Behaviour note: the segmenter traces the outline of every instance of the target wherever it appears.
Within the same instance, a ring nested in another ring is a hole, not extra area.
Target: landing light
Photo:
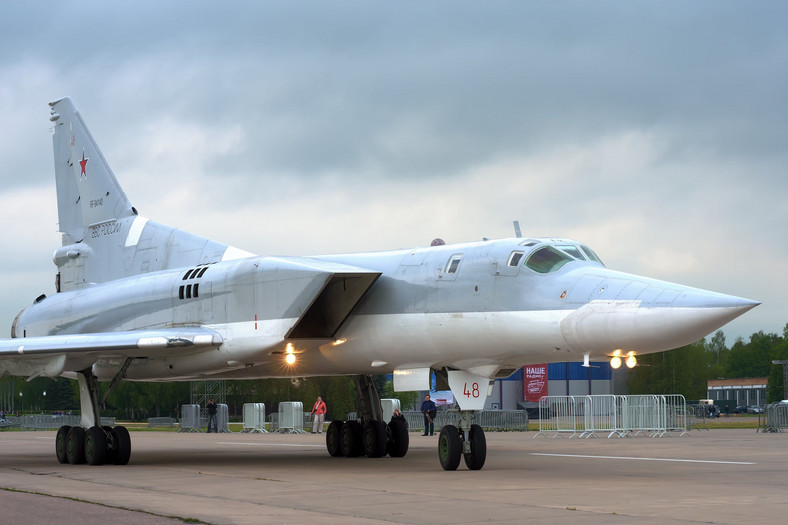
[[[615,369],[619,369],[621,367],[622,361],[620,357],[619,356],[615,356],[611,358],[610,363],[611,368]]]
[[[625,361],[626,366],[631,369],[632,368],[634,368],[637,364],[637,360],[634,354],[631,351]]]
[[[287,365],[292,365],[296,362],[296,357],[294,348],[292,344],[288,342],[285,349],[285,361]]]
[[[344,338],[340,338],[332,342],[333,347],[334,346],[338,346],[343,344],[348,340]]]

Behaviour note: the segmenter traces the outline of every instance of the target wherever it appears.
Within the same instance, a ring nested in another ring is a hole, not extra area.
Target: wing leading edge
[[[93,362],[100,358],[136,358],[157,357],[220,346],[223,340],[219,333],[209,329],[198,327],[180,328],[104,333],[63,335],[7,339],[0,340],[0,376],[7,374],[35,376],[57,377],[67,370],[67,358],[76,357],[78,362]]]

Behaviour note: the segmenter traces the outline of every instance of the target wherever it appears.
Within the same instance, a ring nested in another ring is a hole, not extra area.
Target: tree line
[[[788,360],[788,324],[786,324],[781,335],[760,331],[751,335],[747,343],[740,337],[728,348],[723,331],[718,331],[708,340],[703,340],[671,351],[638,356],[638,366],[629,372],[627,386],[630,394],[657,394],[680,393],[688,400],[707,398],[707,381],[711,379],[767,377],[767,403],[779,401],[784,398],[783,374],[782,365],[772,365],[772,360]]]
[[[279,401],[303,402],[304,411],[310,411],[318,395],[322,396],[328,407],[327,418],[335,417],[344,419],[349,412],[355,411],[355,387],[350,376],[290,378],[226,381],[225,398],[231,417],[241,417],[243,403],[265,403],[267,413],[277,413]],[[180,405],[191,403],[191,388],[189,382],[134,382],[124,381],[119,384],[101,405],[101,414],[125,420],[142,421],[150,417],[180,417]],[[54,380],[46,378],[37,378],[27,382],[24,378],[5,377],[0,380],[0,409],[7,413],[66,413],[79,410],[79,389],[76,381],[61,377]],[[414,409],[419,395],[414,392],[394,392],[392,382],[385,376],[372,376],[382,398],[398,398],[403,409]],[[100,400],[104,397],[109,384],[100,383]]]

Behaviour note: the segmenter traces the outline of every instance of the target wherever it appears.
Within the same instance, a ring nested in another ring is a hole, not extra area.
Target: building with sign
[[[742,378],[720,379],[707,380],[707,393],[708,399],[717,400],[728,400],[735,401],[736,406],[760,406],[766,403],[766,390],[768,378],[764,377],[758,378]]]
[[[618,381],[614,381],[614,375],[608,361],[603,362],[593,362],[586,368],[582,363],[574,362],[527,365],[508,378],[496,380],[492,394],[488,397],[485,408],[492,409],[519,409],[536,408],[539,398],[548,395],[595,395],[619,393],[620,388],[616,388]],[[618,374],[623,382],[625,373]]]

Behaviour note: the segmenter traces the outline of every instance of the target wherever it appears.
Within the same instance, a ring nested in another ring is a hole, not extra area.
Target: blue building
[[[552,363],[544,365],[530,365],[522,368],[508,378],[495,380],[493,392],[488,398],[485,407],[489,409],[519,409],[536,408],[539,397],[547,395],[595,395],[612,394],[621,389],[616,387],[614,373],[608,361],[603,362],[591,362],[587,368],[579,362]],[[621,375],[621,382],[625,377],[625,372],[621,371],[617,376]]]

